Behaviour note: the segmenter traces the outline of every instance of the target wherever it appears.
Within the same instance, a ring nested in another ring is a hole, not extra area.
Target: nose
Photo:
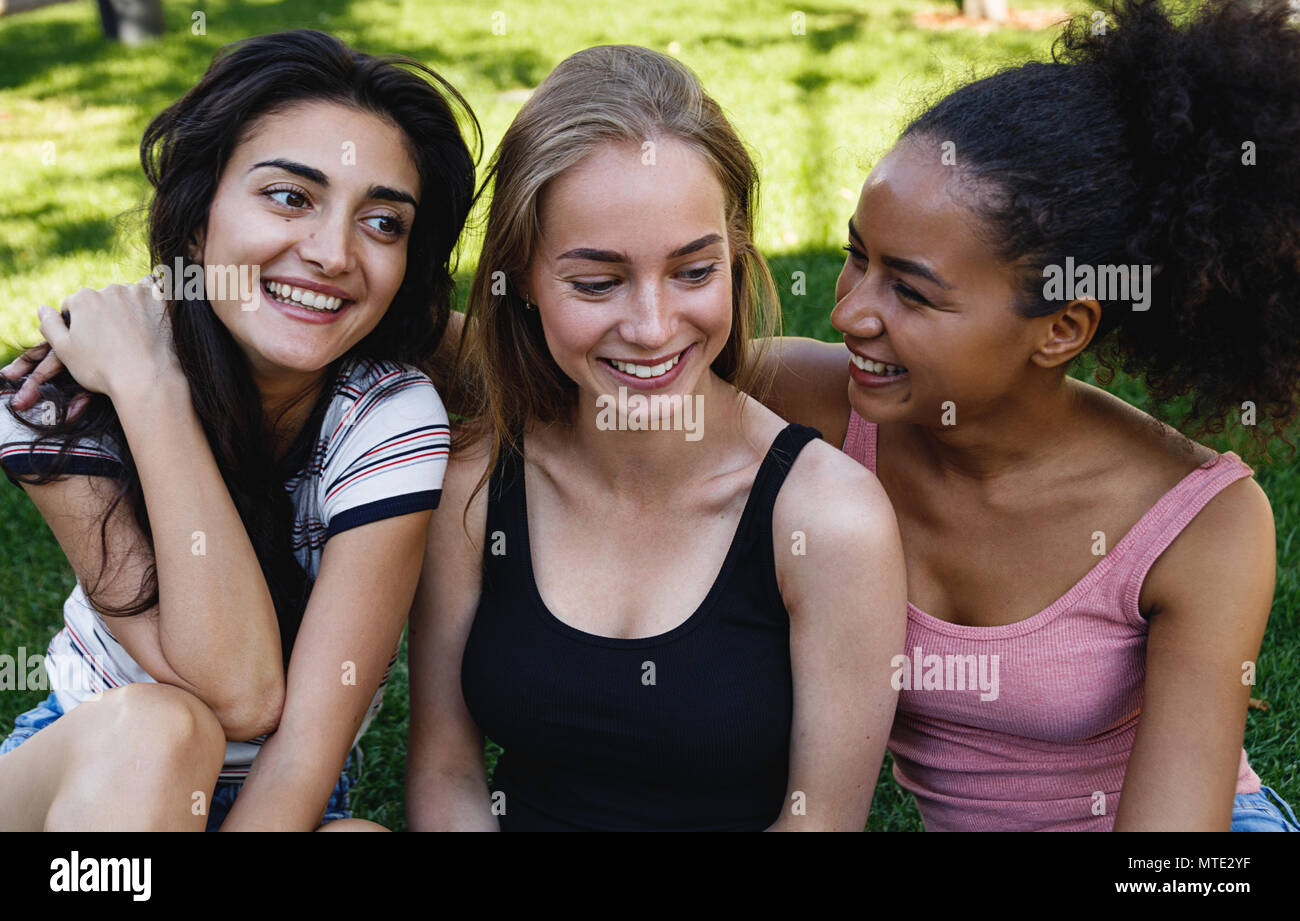
[[[313,222],[306,238],[301,241],[298,247],[299,255],[306,261],[318,267],[323,276],[336,276],[352,268],[353,254],[352,224],[345,213],[325,214],[318,222]]]
[[[834,328],[848,337],[867,339],[878,337],[884,332],[884,323],[879,307],[878,299],[872,293],[871,272],[860,273],[853,286],[838,300],[831,314],[831,321]]]
[[[676,330],[676,315],[670,298],[666,297],[658,282],[639,285],[629,303],[629,310],[621,325],[620,334],[625,341],[655,355],[674,338]]]

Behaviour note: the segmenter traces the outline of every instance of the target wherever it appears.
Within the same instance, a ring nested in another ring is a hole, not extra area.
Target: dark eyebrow
[[[922,278],[946,290],[951,290],[953,286],[944,280],[923,264],[910,260],[889,256],[881,256],[881,262],[897,271]]]
[[[952,290],[953,286],[935,273],[928,267],[921,263],[911,260],[886,255],[879,258],[883,264],[900,272],[922,278],[946,290]],[[856,243],[865,248],[865,245],[857,231],[851,218],[848,224],[849,235]]]
[[[579,259],[602,262],[617,263],[627,263],[631,261],[626,254],[620,252],[587,248],[578,248],[566,252],[557,257],[557,261],[561,259]],[[722,241],[723,237],[716,233],[712,233],[684,245],[674,250],[667,255],[668,259],[676,258],[693,253],[708,246]]]
[[[563,259],[576,259],[615,263],[626,263],[630,261],[626,255],[615,251],[601,250],[586,248],[577,248],[566,252],[557,257],[557,261]]]
[[[322,171],[298,162],[280,158],[259,162],[250,168],[249,172],[255,169],[266,167],[282,169],[324,187],[329,187],[329,180]],[[367,198],[403,203],[408,203],[414,207],[417,203],[411,194],[385,186],[371,186],[367,192]]]
[[[394,189],[384,186],[371,186],[367,194],[367,198],[403,203],[408,203],[414,207],[417,207],[417,203],[412,195],[406,192]]]
[[[249,169],[249,172],[259,168],[266,167],[278,168],[299,176],[322,186],[328,186],[328,179],[322,171],[294,161],[279,158],[272,160],[259,162]]]
[[[693,253],[708,246],[722,241],[723,237],[715,232],[704,236],[681,247],[667,254],[669,259],[675,258]]]

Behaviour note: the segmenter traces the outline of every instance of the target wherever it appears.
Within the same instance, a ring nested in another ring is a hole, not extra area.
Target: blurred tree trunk
[[[137,45],[164,34],[164,20],[161,0],[98,0],[103,30],[106,37],[119,40],[128,45]]]

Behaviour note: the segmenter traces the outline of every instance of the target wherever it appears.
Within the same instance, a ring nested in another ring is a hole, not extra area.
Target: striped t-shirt
[[[386,518],[437,507],[449,451],[450,438],[447,413],[430,379],[409,365],[350,358],[340,369],[319,434],[305,467],[284,483],[294,505],[293,552],[311,581],[316,580],[325,542],[334,534]],[[90,605],[79,580],[64,605],[64,627],[51,642],[45,664],[51,687],[65,713],[99,691],[129,683],[154,680],[111,635],[112,617],[104,618]],[[60,448],[56,443],[33,446],[38,434],[11,418],[8,393],[0,398],[0,465],[12,483],[16,474],[40,473]],[[76,443],[67,468],[70,474],[112,476],[120,469],[119,453],[111,439]],[[222,780],[244,779],[266,736],[247,742],[228,742]],[[383,692],[397,658],[396,648],[355,739],[359,741],[381,706]],[[44,408],[39,404],[21,415],[39,422]],[[358,630],[365,612],[358,611]]]

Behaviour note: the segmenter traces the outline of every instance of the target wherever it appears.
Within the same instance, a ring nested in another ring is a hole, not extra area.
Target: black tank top
[[[771,519],[776,497],[796,456],[819,432],[793,423],[776,437],[760,466],[720,572],[703,602],[683,624],[655,637],[629,639],[601,637],[573,628],[549,613],[535,584],[528,538],[523,466],[518,455],[503,453],[489,484],[482,592],[462,661],[462,692],[470,713],[486,736],[505,749],[494,770],[494,796],[502,830],[762,830],[778,818],[785,804],[793,695],[789,643],[789,619],[776,580]],[[631,577],[628,591],[673,591],[670,584],[639,585]]]

